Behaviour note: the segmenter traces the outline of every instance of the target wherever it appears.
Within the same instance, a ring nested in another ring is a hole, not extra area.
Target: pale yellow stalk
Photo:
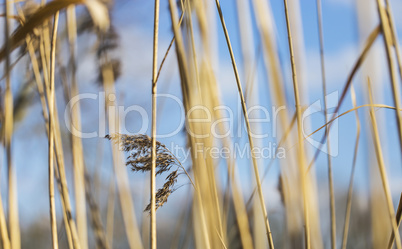
[[[327,152],[328,174],[329,197],[330,209],[330,213],[331,235],[331,248],[336,249],[336,218],[335,201],[333,181],[332,171],[331,150],[329,133],[326,127],[325,129],[325,133],[327,137]],[[321,71],[323,91],[324,106],[324,110],[325,122],[328,123],[327,110],[327,100],[326,96],[327,94],[326,79],[325,70],[324,47],[324,41],[322,23],[322,19],[321,0],[317,0],[317,13],[318,17],[319,37],[320,51]]]
[[[397,223],[395,219],[395,213],[392,201],[391,191],[390,188],[384,161],[381,145],[374,108],[373,106],[372,95],[371,89],[370,82],[368,82],[368,88],[370,104],[370,114],[372,126],[372,130],[373,138],[378,165],[379,169],[383,188],[387,204],[389,215],[390,221],[392,228],[393,233],[396,239],[396,245],[397,249],[402,249],[400,235],[398,229]]]
[[[86,212],[85,184],[84,177],[84,163],[83,148],[81,138],[71,133],[73,164],[74,181],[75,201],[77,230],[81,248],[88,249],[87,217]],[[76,77],[76,63],[75,59],[76,49],[76,35],[77,30],[76,23],[75,6],[69,6],[66,13],[67,21],[67,26],[70,55],[69,62],[71,73],[71,78],[70,76],[71,85],[70,89],[71,93],[71,97],[76,97],[79,93]],[[81,131],[81,109],[78,101],[71,109],[71,126],[80,131]]]
[[[155,180],[156,172],[156,129],[157,121],[156,123],[157,105],[157,100],[156,102],[157,92],[157,60],[158,42],[159,20],[159,0],[155,0],[154,13],[153,54],[152,80],[152,137],[151,135],[152,143],[152,147],[151,160],[152,160],[150,176],[150,194],[151,198],[150,217],[150,237],[151,249],[157,249],[156,216],[156,184]]]
[[[353,189],[354,177],[356,165],[358,150],[359,147],[360,131],[361,128],[359,116],[357,110],[355,111],[356,123],[356,127],[357,133],[355,142],[354,155],[353,159],[352,168],[349,184],[349,185],[346,208],[344,225],[342,243],[342,249],[346,249],[347,241],[348,237],[349,227],[351,212],[352,199]],[[356,108],[356,97],[353,85],[351,85],[351,96],[353,107]]]
[[[49,171],[49,191],[50,213],[51,229],[52,239],[52,243],[53,249],[58,249],[57,225],[56,216],[55,202],[54,195],[54,130],[53,126],[54,120],[55,96],[55,86],[54,82],[55,78],[55,61],[56,49],[57,33],[59,17],[59,12],[56,12],[54,18],[52,35],[51,48],[51,54],[50,81],[50,88],[49,109],[50,116],[49,123],[49,133],[48,137],[49,143],[48,157]]]
[[[288,41],[290,56],[292,71],[292,75],[294,92],[296,111],[297,122],[298,140],[298,155],[300,168],[300,172],[304,172],[306,167],[305,162],[305,153],[303,136],[302,125],[302,117],[299,93],[299,89],[297,79],[296,69],[295,65],[293,49],[292,38],[291,34],[289,18],[287,4],[287,0],[284,0],[285,13],[287,26],[288,37]],[[305,179],[305,175],[303,173],[301,176],[301,184],[302,192],[304,200],[304,211],[305,233],[305,248],[307,249],[311,248],[310,228],[309,215],[309,206],[307,202],[307,195]]]
[[[251,152],[254,150],[253,140],[251,136],[251,130],[248,115],[247,109],[241,84],[231,44],[229,36],[223,16],[219,1],[220,0],[215,0],[216,3],[221,22],[222,26],[225,36],[227,45],[230,55],[235,76],[238,90],[241,101],[242,109],[245,120]],[[251,155],[252,159],[255,177],[258,189],[258,193],[261,207],[265,224],[266,234],[267,232],[268,241],[270,248],[273,249],[274,245],[268,217],[267,211],[264,200],[262,189],[257,161],[254,154]]]

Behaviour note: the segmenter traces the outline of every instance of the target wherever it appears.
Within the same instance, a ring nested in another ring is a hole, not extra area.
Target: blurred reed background
[[[296,0],[272,1],[257,0],[215,1],[138,1],[117,0],[113,2],[100,0],[5,1],[1,5],[0,95],[1,157],[0,239],[2,248],[226,248],[401,248],[400,226],[402,209],[402,184],[401,166],[402,138],[401,98],[402,65],[398,35],[402,5],[392,0],[320,1],[303,2]],[[341,43],[349,46],[344,54],[336,52]],[[270,154],[263,156],[255,151],[264,150]]]

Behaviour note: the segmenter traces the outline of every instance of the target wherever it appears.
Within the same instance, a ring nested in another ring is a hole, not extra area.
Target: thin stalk
[[[167,49],[159,67],[156,79],[156,83],[160,77],[161,71],[165,62],[170,51],[172,46],[173,46],[175,40],[175,36],[174,35]],[[184,17],[185,10],[184,5],[182,11],[182,12],[179,19],[178,26],[180,27],[181,24]]]
[[[74,187],[75,195],[75,199],[77,230],[80,243],[82,249],[88,249],[88,238],[87,223],[85,189],[85,173],[83,150],[82,142],[80,137],[71,134],[71,141],[73,160]],[[71,72],[71,85],[70,89],[71,93],[71,97],[76,97],[79,93],[76,77],[76,63],[75,59],[76,49],[76,40],[77,34],[75,6],[71,5],[67,9],[66,15],[67,19],[67,31],[69,46],[70,57],[69,60],[69,65]],[[81,130],[81,111],[79,101],[71,109],[71,126],[78,130]]]
[[[110,248],[113,248],[113,244],[114,224],[115,202],[115,195],[116,197],[115,190],[115,182],[114,180],[115,176],[113,171],[111,175],[109,182],[108,197],[107,207],[106,222],[106,234],[107,240],[110,246]]]
[[[151,135],[152,143],[152,149],[151,160],[152,160],[150,176],[150,193],[151,197],[150,220],[150,237],[151,249],[156,249],[157,245],[156,222],[156,185],[155,181],[156,167],[156,129],[157,121],[156,123],[157,105],[157,80],[157,63],[158,41],[159,17],[159,0],[155,0],[154,13],[154,23],[153,46],[153,57],[152,80],[152,137]]]
[[[173,28],[174,35],[176,39],[176,52],[178,65],[179,67],[181,83],[181,88],[183,96],[183,100],[185,109],[187,111],[189,110],[190,102],[188,84],[189,86],[189,79],[187,67],[187,63],[184,51],[183,39],[177,23],[178,16],[177,12],[177,8],[173,0],[169,0],[169,6],[171,21]],[[204,248],[208,249],[211,248],[211,240],[208,232],[206,215],[202,204],[202,200],[200,190],[198,188],[200,180],[197,176],[197,174],[194,174],[194,183],[196,187],[195,190],[194,209],[197,213],[192,215],[198,218],[200,222],[200,227],[199,232],[201,232],[202,241]],[[191,158],[196,159],[195,151],[191,148]],[[190,142],[194,144],[193,138],[192,136],[188,136]],[[187,122],[191,130],[192,123]],[[195,238],[197,243],[197,233],[195,233]]]
[[[12,165],[11,154],[11,143],[13,128],[13,98],[11,89],[10,70],[10,52],[9,29],[9,20],[8,16],[10,15],[10,1],[4,0],[5,10],[5,15],[6,17],[4,21],[5,28],[4,31],[6,53],[5,62],[6,86],[4,100],[4,131],[4,144],[6,149],[7,163],[9,172]],[[0,200],[0,205],[1,209],[0,215],[1,235],[3,248],[8,249],[10,248],[10,241],[8,236],[8,232],[2,203]],[[10,233],[12,233],[11,226],[10,228]]]
[[[2,245],[4,249],[9,249],[11,248],[10,243],[10,239],[9,241],[7,226],[5,217],[4,212],[3,203],[1,197],[0,199],[0,229]]]
[[[128,240],[129,246],[131,249],[136,248],[143,248],[143,246],[138,228],[134,210],[134,206],[129,186],[129,181],[126,170],[122,167],[123,163],[121,157],[122,156],[118,144],[111,142],[112,150],[113,165],[115,180],[117,187],[121,211],[124,223],[126,236]],[[109,133],[120,133],[120,123],[117,105],[115,99],[116,93],[114,85],[115,81],[112,67],[110,64],[103,67],[102,69],[103,83],[103,87],[105,91],[105,110],[107,110],[106,116],[108,121]],[[107,58],[105,58],[106,62]]]
[[[79,249],[78,238],[75,222],[71,215],[71,207],[67,184],[66,175],[65,176],[64,158],[62,148],[60,131],[57,116],[57,109],[55,109],[53,115],[55,121],[52,126],[55,131],[55,145],[54,149],[56,154],[56,158],[58,167],[55,168],[55,173],[58,180],[58,187],[62,201],[63,215],[66,227],[67,236],[70,248],[76,247],[75,248]],[[43,35],[40,41],[40,51],[44,81],[42,81],[39,71],[39,66],[37,61],[32,43],[27,41],[28,51],[29,51],[33,68],[42,106],[42,112],[45,123],[46,130],[46,134],[49,135],[49,121],[48,108],[46,104],[45,94],[47,99],[50,99],[50,91],[48,71],[45,57]],[[43,83],[46,85],[43,87]]]
[[[329,133],[327,128],[325,128],[325,134],[327,138],[327,152],[328,174],[328,179],[330,210],[330,214],[331,236],[331,248],[336,249],[336,216],[335,201],[333,181],[332,171],[331,150]],[[317,14],[318,18],[319,38],[320,55],[322,83],[323,88],[324,110],[325,122],[328,122],[327,111],[327,100],[326,96],[327,92],[326,81],[325,69],[324,48],[324,43],[322,21],[322,13],[321,0],[317,0]]]
[[[373,101],[372,98],[372,94],[371,90],[370,81],[368,83],[369,98],[371,107],[370,108],[370,115],[372,123],[372,132],[375,149],[379,169],[381,177],[382,183],[383,188],[386,199],[389,215],[393,233],[396,239],[396,243],[397,249],[401,249],[402,248],[401,244],[401,240],[397,225],[395,218],[395,213],[392,201],[391,191],[389,187],[389,184],[382,151],[381,145],[380,138],[377,125],[374,108],[372,105]]]
[[[356,126],[357,132],[353,159],[352,168],[349,185],[347,200],[346,210],[344,226],[342,244],[342,249],[346,249],[349,227],[351,212],[352,201],[353,187],[355,171],[357,158],[358,149],[359,145],[360,133],[361,126],[360,124],[360,120],[358,115],[358,111],[356,109],[355,113],[356,121]],[[356,98],[354,88],[352,84],[351,89],[351,95],[353,106],[354,107],[356,107]]]
[[[40,74],[39,67],[31,40],[32,39],[27,35],[26,42],[27,46],[35,79],[35,80],[40,98],[42,110],[42,115],[45,121],[46,133],[47,137],[49,134],[49,118],[47,104],[45,97],[43,86],[43,82]],[[64,224],[65,226],[69,247],[71,249],[73,248],[72,241],[72,237],[71,233],[70,224],[68,220],[64,198],[62,191],[62,186],[58,169],[56,166],[55,171],[56,179],[58,179],[58,187],[62,200],[63,198],[62,204]],[[58,146],[56,141],[55,147],[56,155],[56,160],[59,165],[60,159],[58,153],[57,155]]]
[[[90,212],[90,216],[94,234],[96,240],[96,244],[97,248],[107,249],[111,248],[106,236],[99,207],[97,202],[96,202],[92,191],[90,190],[92,189],[91,184],[91,180],[89,175],[87,171],[84,172],[85,180],[85,192],[86,200],[87,200]]]
[[[71,206],[67,183],[66,175],[65,171],[64,158],[62,146],[62,142],[58,117],[57,108],[56,107],[52,113],[49,110],[49,116],[51,116],[54,121],[52,126],[51,126],[54,130],[54,137],[56,157],[58,168],[55,169],[56,178],[59,179],[59,191],[62,199],[62,203],[65,219],[67,219],[71,233],[71,241],[75,248],[80,249],[80,246],[77,232],[77,228],[74,220],[72,216]],[[50,44],[50,41],[46,41],[46,37],[50,37],[43,34],[41,38],[40,46],[40,50],[45,87],[46,97],[48,100],[51,98],[50,81],[50,75],[49,71],[52,70],[47,66],[51,64],[47,62],[45,49],[46,45],[44,44]],[[48,29],[47,29],[42,32],[46,33]],[[50,130],[50,123],[48,128]],[[68,237],[68,229],[67,232]]]
[[[195,72],[196,82],[201,104],[202,106],[206,106],[204,99],[207,100],[203,95],[200,80],[200,76],[198,68],[197,56],[194,35],[192,19],[191,9],[191,4],[189,0],[185,1],[185,7],[183,3],[183,8],[188,8],[187,16],[190,40],[191,40],[191,48],[194,70]],[[214,168],[207,164],[207,172],[210,178],[210,185],[212,192],[214,209],[216,209],[217,221],[219,228],[215,230],[217,230],[218,236],[221,241],[221,243],[225,244],[224,242],[227,234],[224,234],[224,230],[222,225],[221,210],[219,203],[218,191],[216,184],[216,178]],[[205,128],[204,125],[201,125],[202,134],[206,134],[204,132]],[[182,167],[184,170],[185,171],[184,167]],[[206,84],[203,85],[206,86]]]
[[[49,170],[49,192],[50,212],[50,216],[52,239],[52,244],[54,249],[58,248],[57,226],[56,215],[55,203],[54,190],[54,131],[53,127],[54,119],[55,95],[55,86],[54,82],[55,74],[55,60],[56,48],[57,32],[59,17],[59,12],[57,11],[54,17],[54,21],[52,34],[51,49],[51,56],[50,79],[50,87],[49,110],[50,115],[49,124],[49,133],[48,137],[49,141],[49,154],[48,158]]]
[[[282,136],[278,143],[277,148],[283,147],[283,145],[287,139],[288,137],[288,136],[293,128],[296,121],[296,112],[293,116],[291,121],[285,132]],[[268,174],[269,171],[273,165],[274,161],[275,163],[275,158],[273,158],[268,165],[265,170],[262,177],[261,182],[263,182]],[[255,187],[247,202],[246,201],[246,206],[248,210],[257,189]]]
[[[82,168],[84,171],[84,181],[85,187],[80,191],[84,191],[85,199],[81,201],[84,205],[88,203],[90,217],[90,221],[92,226],[97,248],[102,248],[106,249],[110,248],[105,234],[98,204],[95,198],[96,192],[92,192],[93,187],[92,186],[91,179],[83,164],[82,163]],[[73,91],[74,93],[73,87],[71,87],[71,92],[68,86],[67,73],[65,69],[61,64],[60,60],[58,60],[59,69],[61,77],[61,82],[63,86],[65,101],[68,102],[71,98]],[[75,136],[72,133],[71,139],[72,145]],[[78,147],[81,152],[83,147],[77,144],[76,147]],[[68,237],[69,246],[71,246],[71,238]],[[73,126],[76,128],[81,129],[80,123],[79,121],[79,126]],[[87,241],[87,236],[86,234],[83,241]],[[74,111],[70,109],[70,114],[74,113]],[[69,228],[70,227],[66,226],[66,233]],[[58,173],[56,173],[56,178],[58,179]],[[87,244],[83,244],[82,247],[87,246]],[[78,106],[78,103],[74,104]],[[66,236],[69,236],[68,232]],[[86,217],[86,211],[85,214],[85,219]],[[72,76],[74,77],[75,73]],[[69,11],[70,9],[66,10]]]
[[[334,119],[336,115],[339,111],[342,104],[345,98],[353,79],[357,72],[360,67],[363,63],[374,42],[378,36],[381,32],[381,28],[379,24],[373,30],[368,37],[365,44],[363,49],[355,63],[351,71],[348,76],[346,83],[342,91],[341,97],[340,97],[338,106],[335,109],[334,113],[330,119]],[[320,145],[315,152],[313,159],[309,165],[306,174],[310,170],[313,165],[313,162],[317,159],[319,154],[320,154],[322,147],[326,139],[325,133],[321,138]],[[328,130],[330,130],[331,126],[328,126]]]
[[[400,199],[397,211],[396,217],[397,227],[399,228],[401,222],[402,216],[402,192],[400,198]],[[391,249],[393,245],[395,238],[394,234],[392,233],[390,237],[389,243],[388,245],[388,249]]]
[[[386,5],[386,9],[390,27],[390,31],[392,32],[393,45],[395,49],[396,57],[398,65],[399,72],[401,80],[402,80],[402,64],[400,48],[397,31],[396,30],[392,14],[391,6],[389,0],[385,0]]]
[[[389,25],[389,19],[386,12],[385,8],[383,5],[381,0],[377,0],[377,8],[380,20],[382,31],[384,42],[384,46],[387,57],[387,61],[389,74],[391,80],[391,84],[394,104],[397,109],[401,109],[400,91],[399,84],[398,84],[395,70],[394,65],[394,61],[392,57],[391,45],[393,42],[392,33],[391,29]],[[402,117],[400,112],[396,112],[396,118],[398,126],[398,131],[400,147],[402,153]]]
[[[4,128],[6,154],[7,158],[8,180],[8,205],[9,231],[11,247],[14,249],[20,249],[20,234],[18,212],[17,190],[16,179],[16,171],[13,165],[12,154],[12,145],[13,123],[14,123],[13,116],[13,96],[11,88],[11,78],[10,74],[11,72],[10,63],[11,43],[9,37],[10,28],[9,17],[12,11],[12,7],[8,1],[5,1],[5,14],[6,18],[5,23],[5,39],[6,59],[5,63],[6,81],[6,87],[4,99],[5,113],[5,121]]]
[[[251,134],[251,130],[245,101],[240,79],[233,52],[229,36],[224,19],[219,0],[215,0],[216,4],[222,26],[225,36],[227,45],[230,55],[235,76],[238,90],[241,102],[242,108],[243,113],[246,125],[248,137],[249,142],[251,151],[254,151],[253,140]],[[252,153],[252,159],[258,192],[261,207],[264,217],[266,231],[268,239],[269,247],[272,249],[274,248],[274,245],[268,217],[267,211],[264,200],[263,195],[259,172],[257,161],[254,155]]]
[[[365,104],[363,105],[357,106],[350,109],[336,116],[320,127],[308,135],[305,136],[305,140],[313,135],[319,131],[327,126],[328,126],[337,119],[347,114],[355,111],[361,108],[366,107],[383,108],[388,109],[397,110],[395,107],[387,105],[381,104]],[[399,111],[402,111],[402,109],[399,109]]]
[[[34,72],[35,80],[40,98],[42,109],[42,115],[44,119],[45,123],[47,137],[49,134],[49,120],[48,109],[43,87],[43,81],[40,75],[39,67],[33,47],[31,43],[31,38],[28,36],[26,40],[32,66]],[[56,166],[55,171],[56,179],[58,179],[58,187],[62,200],[63,217],[69,248],[72,249],[73,247],[72,240],[72,236],[71,232],[70,223],[68,220],[65,201],[64,200],[64,196],[62,190],[63,189],[62,185],[59,171]],[[54,147],[56,154],[56,160],[58,165],[60,165],[60,161],[62,160],[57,153],[58,149],[58,143],[56,142]]]
[[[296,111],[297,122],[298,138],[298,142],[299,164],[301,168],[301,186],[302,190],[303,198],[304,213],[305,227],[305,248],[309,249],[311,246],[310,236],[309,219],[309,215],[308,206],[306,202],[307,198],[306,188],[305,181],[305,174],[302,173],[305,169],[304,148],[304,144],[302,126],[301,109],[298,84],[295,64],[293,48],[289,17],[288,11],[287,0],[284,0],[284,5],[286,20],[288,36],[288,41],[290,56],[291,63],[294,92]]]

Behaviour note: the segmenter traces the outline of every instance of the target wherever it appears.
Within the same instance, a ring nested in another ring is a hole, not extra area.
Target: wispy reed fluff
[[[151,160],[152,142],[149,136],[140,134],[136,135],[117,134],[107,135],[104,137],[119,144],[121,149],[122,150],[129,153],[126,162],[126,166],[130,166],[133,171],[138,172],[144,172],[151,171],[151,166],[152,162]],[[159,175],[165,172],[171,172],[165,179],[165,182],[162,188],[158,189],[156,196],[156,209],[162,206],[166,203],[168,198],[175,190],[174,186],[177,181],[177,177],[179,176],[179,170],[182,166],[176,157],[168,150],[166,146],[158,141],[156,141],[156,175]],[[148,204],[144,211],[150,211],[150,204]],[[171,171],[172,167],[177,166],[175,170]]]

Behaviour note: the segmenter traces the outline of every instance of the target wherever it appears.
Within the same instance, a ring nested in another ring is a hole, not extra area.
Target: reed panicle
[[[113,141],[119,145],[121,150],[129,153],[126,159],[126,166],[130,166],[133,172],[151,172],[152,162],[151,154],[152,152],[152,140],[149,136],[141,134],[133,135],[119,134],[117,133],[104,136],[109,140]],[[168,197],[175,191],[175,184],[180,173],[179,169],[185,170],[178,159],[174,156],[166,146],[160,142],[156,140],[156,176],[165,173],[170,173],[165,179],[165,182],[162,188],[158,189],[156,193],[156,209],[157,209],[167,202]],[[151,204],[148,204],[144,211],[151,212]],[[172,171],[172,167],[177,168]]]

